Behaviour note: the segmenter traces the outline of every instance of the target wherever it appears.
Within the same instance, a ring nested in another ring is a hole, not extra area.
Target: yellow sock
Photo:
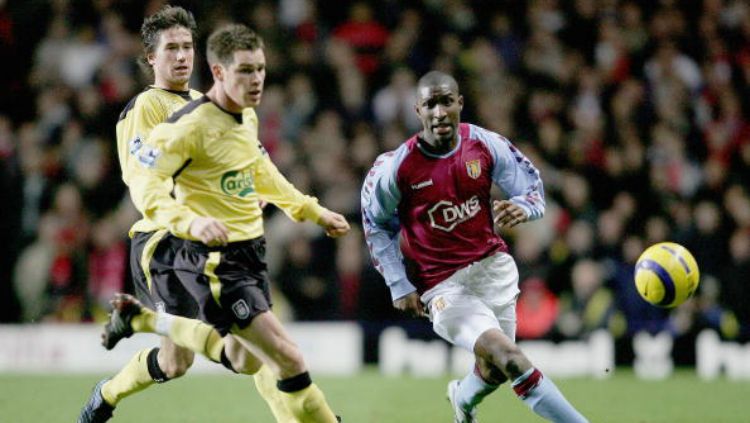
[[[199,320],[176,316],[171,316],[171,320],[169,324],[167,336],[176,344],[182,347],[186,348],[203,355],[216,362],[220,362],[222,349],[224,348],[224,341],[217,331],[211,326]]]
[[[254,379],[257,390],[266,402],[275,418],[277,423],[297,423],[299,422],[288,408],[281,393],[276,386],[276,377],[267,365],[263,365],[254,375]]]
[[[144,307],[143,306],[141,313],[133,317],[131,321],[131,325],[132,329],[136,332],[146,332],[151,333],[155,332],[156,320],[156,313],[153,311]]]
[[[291,393],[279,391],[288,409],[290,410],[300,423],[337,423],[337,419],[327,403],[324,394],[314,383],[301,390]]]
[[[155,383],[148,370],[148,366],[147,357],[152,349],[145,349],[138,352],[124,368],[111,379],[102,386],[102,395],[106,402],[115,407],[120,400],[134,393],[138,392]]]

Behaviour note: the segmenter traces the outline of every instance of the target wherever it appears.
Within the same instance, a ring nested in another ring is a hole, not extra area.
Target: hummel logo
[[[417,190],[433,185],[433,183],[432,179],[428,179],[430,180],[425,181],[415,184],[411,185],[411,188],[415,190]]]

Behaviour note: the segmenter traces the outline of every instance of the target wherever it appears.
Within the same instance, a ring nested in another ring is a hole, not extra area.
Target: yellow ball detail
[[[693,295],[698,287],[700,276],[699,269],[694,257],[686,248],[679,244],[671,242],[663,242],[652,245],[643,252],[636,263],[635,272],[635,281],[636,289],[644,300],[656,306],[670,308],[680,305]]]

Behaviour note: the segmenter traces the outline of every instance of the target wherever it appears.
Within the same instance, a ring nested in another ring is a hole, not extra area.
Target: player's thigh
[[[247,346],[237,339],[235,335],[229,334],[224,337],[224,346],[226,355],[235,371],[242,374],[254,374],[259,370],[263,363]]]
[[[201,319],[215,327],[220,334],[225,335],[234,327],[245,328],[259,315],[271,309],[270,287],[266,266],[260,253],[261,248],[257,245],[260,241],[252,240],[231,244],[227,248],[211,249],[200,243],[187,241],[177,255],[175,266],[177,276],[199,305]]]
[[[493,310],[480,299],[469,295],[438,295],[431,299],[428,305],[434,331],[440,336],[453,344],[461,347],[470,352],[474,352],[474,345],[481,335],[491,329],[502,330]]]
[[[182,245],[183,241],[164,231],[158,231],[147,233],[135,233],[131,245],[130,262],[136,294],[140,300],[149,307],[172,314],[193,318],[198,315],[198,305],[188,291],[180,282],[174,270],[176,255]]]

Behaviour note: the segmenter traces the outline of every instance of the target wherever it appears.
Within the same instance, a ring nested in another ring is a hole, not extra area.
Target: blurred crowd
[[[466,101],[462,119],[496,131],[511,139],[540,169],[546,185],[547,211],[545,219],[504,232],[520,269],[519,338],[575,339],[601,327],[624,339],[641,330],[672,332],[678,339],[710,326],[727,339],[750,340],[750,129],[750,4],[741,0],[452,0],[328,2],[307,0],[194,2],[172,1],[194,12],[199,25],[198,54],[192,87],[205,91],[212,82],[202,59],[205,37],[219,24],[236,20],[250,25],[265,38],[268,73],[260,114],[260,138],[281,170],[300,190],[316,194],[326,206],[346,214],[354,225],[353,234],[333,242],[312,226],[297,226],[272,207],[266,208],[270,266],[279,312],[297,320],[344,319],[377,322],[398,320],[383,282],[370,265],[359,223],[359,188],[364,175],[380,152],[393,149],[421,128],[414,112],[415,82],[426,70],[440,69],[456,76]],[[163,1],[63,0],[0,2],[0,282],[0,321],[86,321],[100,319],[112,294],[129,287],[127,229],[137,217],[118,173],[113,125],[126,102],[150,82],[138,69],[135,58],[142,52],[138,31],[144,16],[161,8]],[[633,286],[633,264],[647,245],[666,240],[682,243],[694,253],[703,273],[699,294],[674,311],[659,309],[642,302]]]

